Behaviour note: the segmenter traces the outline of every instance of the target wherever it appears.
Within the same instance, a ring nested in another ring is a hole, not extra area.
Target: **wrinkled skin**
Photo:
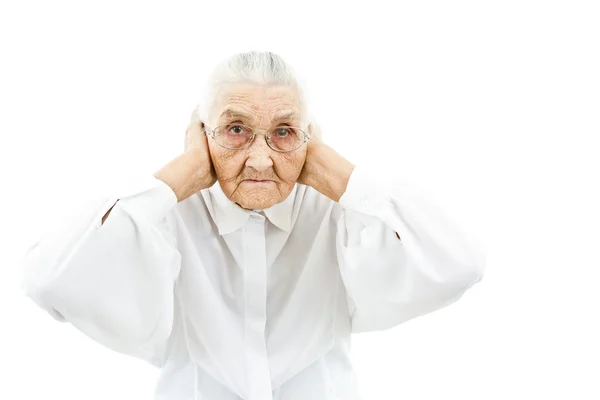
[[[211,158],[217,178],[225,194],[230,200],[247,209],[265,209],[283,201],[289,196],[301,173],[307,156],[307,144],[290,153],[277,152],[268,146],[263,135],[257,135],[251,145],[241,150],[230,150],[222,147],[208,137]],[[288,86],[276,85],[262,85],[250,83],[236,83],[224,87],[220,92],[206,124],[209,129],[228,123],[235,122],[244,124],[260,131],[268,131],[282,124],[301,127],[306,130],[306,117],[302,114],[296,90]],[[246,114],[248,118],[231,115],[228,110]],[[296,115],[283,119],[278,118],[283,114],[292,112]]]

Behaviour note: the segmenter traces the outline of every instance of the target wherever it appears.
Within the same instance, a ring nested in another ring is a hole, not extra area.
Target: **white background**
[[[282,55],[309,84],[311,109],[321,123],[326,141],[355,164],[384,161],[388,167],[424,184],[483,241],[488,259],[486,277],[455,304],[385,332],[354,335],[352,354],[364,399],[600,399],[599,293],[600,243],[599,149],[600,80],[598,12],[591,1],[447,1],[336,3],[142,1],[2,1],[0,8],[0,158],[2,194],[0,296],[0,399],[151,399],[158,371],[143,362],[105,349],[69,325],[56,322],[21,294],[18,281],[19,259],[36,234],[48,223],[122,174],[154,171],[182,152],[184,131],[204,79],[218,61],[236,52],[265,49]]]

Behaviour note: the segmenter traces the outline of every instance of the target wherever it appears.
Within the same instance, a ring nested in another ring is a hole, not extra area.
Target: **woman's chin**
[[[260,191],[251,191],[253,192],[246,193],[234,202],[244,209],[253,210],[261,210],[269,208],[276,204],[280,201],[278,193],[272,193]]]

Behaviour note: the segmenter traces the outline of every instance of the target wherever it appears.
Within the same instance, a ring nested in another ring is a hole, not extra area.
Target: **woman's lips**
[[[246,182],[254,184],[263,184],[274,183],[274,181],[268,180],[244,180],[244,182]]]

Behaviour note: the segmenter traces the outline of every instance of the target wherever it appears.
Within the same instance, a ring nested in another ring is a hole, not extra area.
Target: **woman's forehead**
[[[269,120],[290,119],[301,119],[300,100],[296,89],[286,85],[271,85],[249,84],[233,84],[223,88],[216,103],[216,115],[219,120],[229,119],[254,120],[258,118],[268,118]]]
[[[259,106],[263,103],[288,103],[292,105],[299,102],[298,94],[296,89],[286,85],[271,85],[249,84],[243,84],[234,84],[226,86],[221,91],[221,102],[225,107],[230,104],[240,103],[243,104],[254,104]]]
[[[257,118],[259,113],[251,110],[247,110],[244,108],[240,109],[237,107],[229,105],[221,113],[220,117],[224,120],[252,120]],[[286,108],[281,109],[277,108],[270,110],[265,110],[265,116],[272,120],[296,120],[301,119],[301,117],[299,110]]]

